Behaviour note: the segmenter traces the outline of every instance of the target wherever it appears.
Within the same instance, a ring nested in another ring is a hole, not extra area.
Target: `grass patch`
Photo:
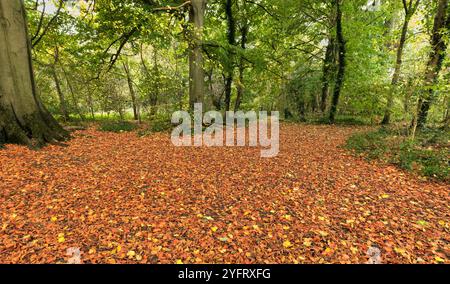
[[[346,143],[346,148],[369,159],[375,159],[394,164],[403,169],[410,171],[417,172],[424,176],[430,177],[445,181],[449,181],[449,149],[448,132],[440,129],[425,129],[417,134],[417,138],[413,141],[400,131],[390,128],[380,128],[379,130],[363,133],[358,133],[351,136]]]

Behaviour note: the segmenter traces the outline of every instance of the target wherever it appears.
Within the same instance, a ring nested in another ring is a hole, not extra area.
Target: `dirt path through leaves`
[[[338,146],[356,129],[330,126],[283,125],[281,131],[281,149],[278,158],[262,159],[258,148],[173,148],[167,133],[140,138],[133,133],[116,134],[99,132],[92,130],[77,132],[67,147],[49,146],[39,151],[31,151],[23,147],[9,145],[0,152],[0,263],[32,263],[67,262],[70,257],[66,255],[67,248],[80,248],[83,263],[360,263],[368,261],[367,251],[370,246],[379,246],[383,263],[433,263],[450,261],[450,210],[449,185],[422,180],[393,167],[365,161],[354,157]]]

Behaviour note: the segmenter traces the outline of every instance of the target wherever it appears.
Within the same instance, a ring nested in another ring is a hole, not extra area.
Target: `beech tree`
[[[402,0],[404,11],[404,19],[402,27],[401,34],[397,49],[395,66],[394,71],[392,78],[391,85],[392,86],[390,94],[389,94],[385,113],[382,124],[389,124],[391,119],[391,113],[394,100],[394,93],[399,81],[401,68],[402,67],[404,47],[405,47],[407,36],[409,24],[413,15],[414,15],[420,3],[420,0],[410,0],[409,2],[406,0]]]
[[[33,66],[31,58],[31,46],[29,36],[27,30],[27,24],[24,4],[22,0],[0,1],[0,111],[0,143],[16,143],[32,145],[42,145],[43,143],[66,139],[67,134],[45,108],[38,97],[33,70]]]
[[[193,25],[192,37],[190,42],[189,65],[189,95],[190,109],[193,109],[195,103],[199,102],[203,102],[204,92],[203,47],[203,38],[204,18],[206,7],[206,0],[192,0],[190,8],[190,20]]]
[[[424,90],[421,94],[418,104],[418,111],[417,116],[413,122],[413,127],[423,127],[427,120],[429,110],[433,99],[434,91],[433,86],[437,83],[444,59],[446,55],[447,41],[446,43],[445,34],[450,32],[450,17],[449,0],[439,0],[436,10],[431,38],[431,48],[424,78]]]
[[[341,7],[342,3],[341,0],[335,0],[336,14],[336,36],[338,56],[338,67],[332,100],[330,111],[329,120],[330,123],[334,123],[341,92],[342,87],[344,82],[346,58],[346,50],[345,41],[343,33],[342,20],[342,11]]]

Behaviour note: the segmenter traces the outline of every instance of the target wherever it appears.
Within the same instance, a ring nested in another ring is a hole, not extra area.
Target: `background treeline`
[[[371,0],[282,0],[214,0],[172,1],[150,0],[88,0],[70,1],[48,0],[25,0],[36,78],[40,96],[51,112],[63,121],[98,119],[102,117],[141,120],[167,120],[175,109],[188,109],[195,101],[202,101],[209,109],[230,110],[279,110],[284,118],[304,121],[384,123],[401,122],[411,130],[426,123],[442,126],[449,123],[450,63],[446,51],[450,27],[450,9],[447,0],[395,0],[391,1]]]

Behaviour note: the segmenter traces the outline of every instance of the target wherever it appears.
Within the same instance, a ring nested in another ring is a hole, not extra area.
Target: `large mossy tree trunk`
[[[49,142],[65,139],[68,135],[44,107],[37,96],[32,64],[30,44],[28,36],[24,4],[22,0],[13,0],[3,1],[0,1],[0,144],[5,143],[12,143],[25,144],[31,146],[39,146]]]
[[[427,120],[428,114],[433,98],[435,92],[433,87],[438,81],[439,76],[446,53],[446,49],[447,47],[445,37],[445,33],[450,31],[450,17],[449,0],[439,0],[437,7],[431,39],[431,50],[425,74],[424,83],[424,89],[421,93],[418,103],[418,107],[417,116],[413,119],[412,126],[414,128],[422,128],[425,124]]]

